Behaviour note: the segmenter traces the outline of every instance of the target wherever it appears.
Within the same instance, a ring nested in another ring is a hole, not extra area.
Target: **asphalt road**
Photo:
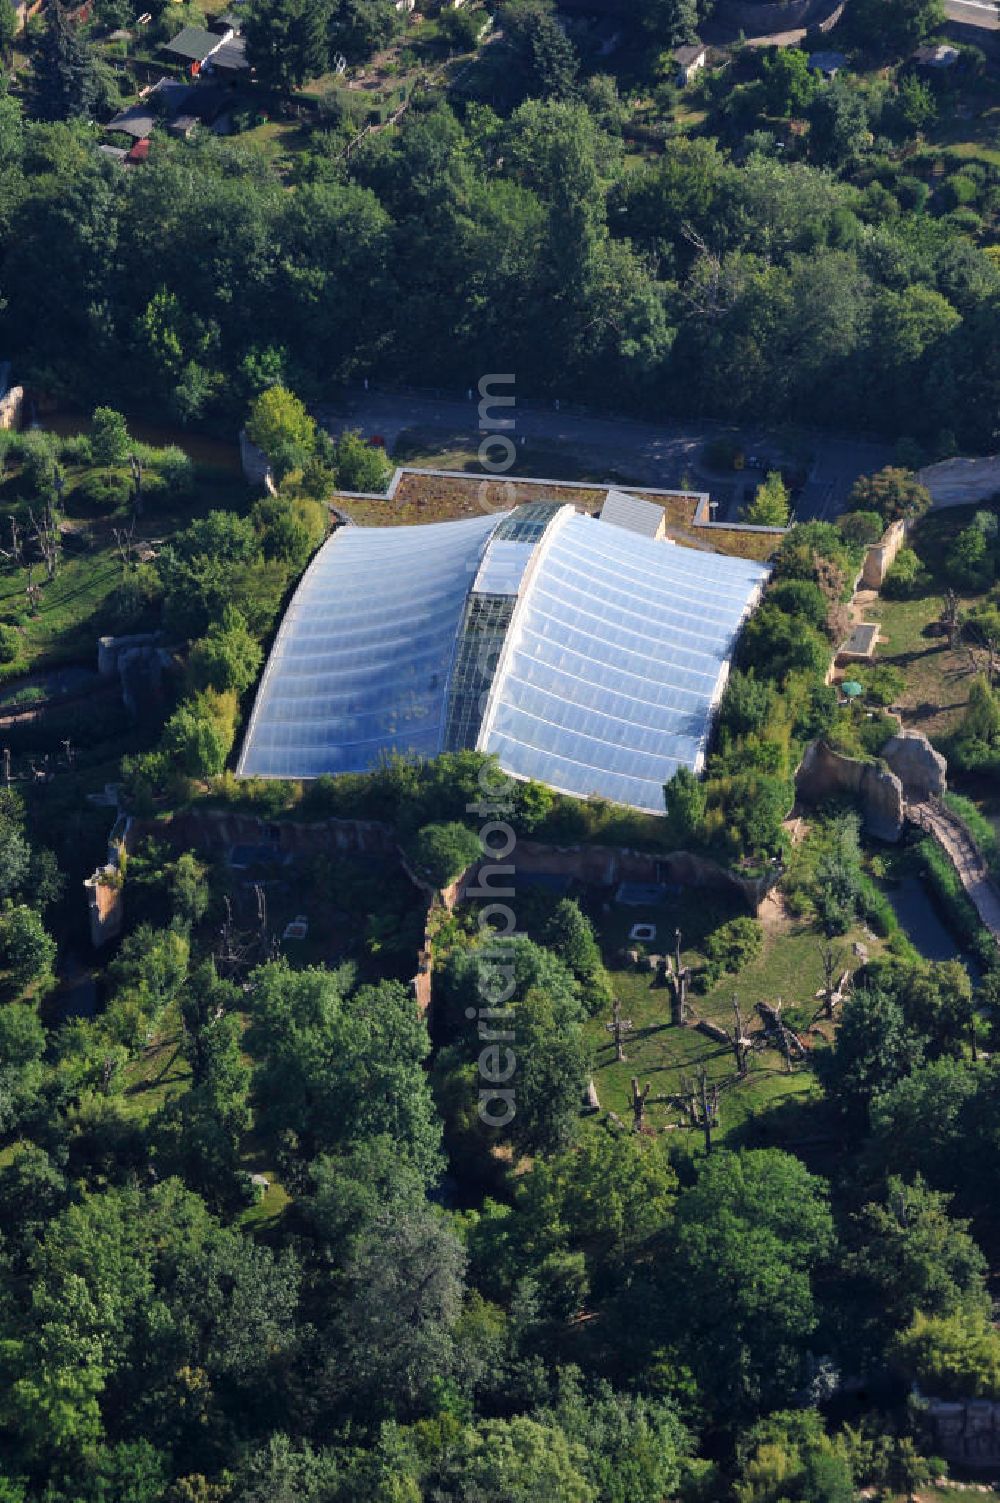
[[[518,403],[513,410],[514,428],[509,431],[514,442],[551,447],[575,456],[581,465],[599,477],[634,484],[677,488],[686,483],[708,491],[719,503],[718,520],[735,519],[754,472],[736,480],[707,473],[700,464],[705,442],[722,433],[733,435],[748,455],[758,455],[765,465],[790,455],[788,438],[760,427],[731,428],[713,423],[656,424],[614,416],[601,416],[532,403]],[[359,427],[368,438],[380,434],[391,451],[400,434],[409,429],[449,447],[477,447],[481,440],[477,401],[412,392],[364,391],[360,388],[338,394],[319,410],[319,418],[334,434],[345,427]],[[892,462],[892,449],[884,444],[812,433],[794,440],[808,460],[808,477],[796,503],[798,519],[831,519],[841,512],[854,479]]]

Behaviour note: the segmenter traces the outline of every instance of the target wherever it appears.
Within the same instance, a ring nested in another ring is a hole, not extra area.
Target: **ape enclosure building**
[[[370,770],[391,753],[428,758],[470,747],[495,754],[506,772],[581,798],[596,796],[653,813],[663,813],[663,785],[681,765],[699,771],[739,630],[759,595],[769,570],[759,562],[673,545],[633,507],[620,497],[596,519],[558,502],[527,502],[506,513],[411,527],[342,527],[322,547],[302,579],[280,629],[261,682],[238,768],[241,776],[300,779]]]

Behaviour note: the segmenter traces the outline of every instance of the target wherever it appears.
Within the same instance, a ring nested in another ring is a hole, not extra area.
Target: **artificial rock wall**
[[[882,763],[866,762],[839,753],[820,740],[809,745],[797,771],[795,781],[797,798],[809,804],[819,804],[833,797],[848,795],[856,800],[866,829],[877,838],[891,842],[899,841],[904,822],[904,796],[902,781]]]

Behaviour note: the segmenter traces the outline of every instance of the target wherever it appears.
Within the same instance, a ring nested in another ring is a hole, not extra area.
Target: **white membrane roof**
[[[440,753],[452,656],[464,605],[487,540],[500,519],[495,513],[455,523],[385,528],[344,527],[325,543],[304,576],[284,618],[262,680],[238,771],[243,776],[297,778],[368,770],[392,753],[431,758]]]
[[[507,597],[514,608],[482,716],[468,716],[468,736],[513,776],[534,779],[579,797],[595,796],[662,814],[664,784],[681,765],[699,771],[738,631],[768,575],[766,565],[668,544],[564,507],[541,522],[533,539],[490,538],[508,514],[417,527],[340,529],[324,546],[306,572],[279,631],[258,695],[239,766],[240,775],[295,778],[369,770],[391,753],[433,758],[444,748],[449,688],[459,635],[479,628],[463,625],[470,590]]]
[[[596,796],[662,814],[664,784],[681,765],[701,768],[713,710],[724,684],[736,635],[768,572],[764,566],[736,558],[674,547],[568,511],[561,514],[540,545],[532,575],[514,614],[478,742],[481,748],[497,755],[506,771],[581,797]]]

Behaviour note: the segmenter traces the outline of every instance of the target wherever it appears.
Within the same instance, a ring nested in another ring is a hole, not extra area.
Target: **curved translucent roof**
[[[764,566],[740,559],[673,546],[566,510],[555,520],[538,549],[513,617],[477,744],[497,756],[506,771],[581,797],[595,795],[662,814],[664,784],[681,765],[701,768],[713,708],[723,688],[735,636],[768,571]]]
[[[428,758],[440,753],[452,656],[465,602],[486,543],[500,519],[494,514],[453,523],[400,528],[343,527],[324,545],[305,574],[282,623],[259,690],[238,770],[244,776],[303,778],[370,769],[391,752]]]
[[[280,629],[259,690],[238,771],[245,776],[304,778],[370,769],[391,752],[425,758],[472,745],[497,755],[504,770],[583,798],[593,795],[662,814],[662,786],[681,765],[699,770],[737,632],[769,571],[757,563],[676,546],[550,503],[528,503],[511,513],[415,527],[343,528],[323,546],[299,586]]]

